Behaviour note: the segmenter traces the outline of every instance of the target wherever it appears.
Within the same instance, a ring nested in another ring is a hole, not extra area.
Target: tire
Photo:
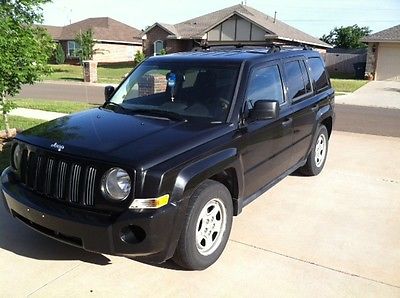
[[[173,259],[175,263],[184,268],[191,270],[202,270],[213,264],[221,255],[225,247],[229,237],[232,225],[233,213],[232,197],[228,189],[222,184],[212,180],[207,180],[200,184],[191,197],[189,203],[184,227],[177,246]]]
[[[308,157],[305,165],[298,170],[303,174],[309,176],[315,176],[319,174],[322,170],[325,164],[328,151],[328,145],[329,141],[328,132],[324,125],[320,125],[317,129],[317,133],[315,138],[312,144],[312,149]]]

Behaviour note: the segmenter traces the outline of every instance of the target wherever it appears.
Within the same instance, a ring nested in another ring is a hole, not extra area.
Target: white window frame
[[[70,40],[68,41],[67,42],[67,57],[74,58],[78,57],[77,56],[76,54],[75,56],[75,52],[78,48],[79,50],[79,47],[76,42],[77,41]],[[73,50],[73,51],[71,55],[70,51]],[[74,46],[71,46],[72,45]]]
[[[160,53],[157,53],[157,44],[161,43],[162,45],[161,49],[160,50],[160,51],[164,49],[164,42],[161,40],[156,40],[153,44],[153,48],[154,48],[153,50],[154,56],[160,55]]]

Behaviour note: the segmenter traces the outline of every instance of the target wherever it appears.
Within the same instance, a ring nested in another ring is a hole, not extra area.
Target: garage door
[[[388,44],[382,43],[379,45],[378,52],[376,79],[379,80],[393,80],[400,81],[400,45],[394,44]]]

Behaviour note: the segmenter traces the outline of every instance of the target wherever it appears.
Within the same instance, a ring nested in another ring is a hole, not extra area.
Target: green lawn
[[[334,88],[337,93],[344,92],[353,92],[355,91],[366,84],[369,81],[364,80],[344,79],[331,79],[332,84]]]
[[[11,128],[15,128],[18,130],[25,130],[29,128],[40,124],[47,121],[43,120],[35,119],[21,117],[17,116],[9,116],[9,120],[10,126]],[[0,122],[1,131],[3,128],[4,130],[4,123],[1,117]]]
[[[132,70],[134,66],[133,62],[129,63],[117,63],[108,65],[98,66],[98,83],[113,83],[115,84],[121,82],[124,76]],[[43,79],[48,80],[55,80],[78,81],[83,81],[83,71],[81,66],[77,65],[66,65],[50,65],[53,71],[54,72]]]
[[[15,103],[16,103],[18,107],[22,108],[37,109],[41,110],[54,112],[65,113],[69,114],[81,111],[81,110],[90,109],[99,105],[95,105],[86,103],[68,101],[52,100],[29,99],[15,99]]]

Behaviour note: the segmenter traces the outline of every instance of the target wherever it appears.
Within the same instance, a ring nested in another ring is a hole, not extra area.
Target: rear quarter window
[[[311,76],[315,83],[316,91],[318,92],[330,86],[329,85],[328,79],[323,61],[319,58],[309,58],[308,61],[311,71]]]

